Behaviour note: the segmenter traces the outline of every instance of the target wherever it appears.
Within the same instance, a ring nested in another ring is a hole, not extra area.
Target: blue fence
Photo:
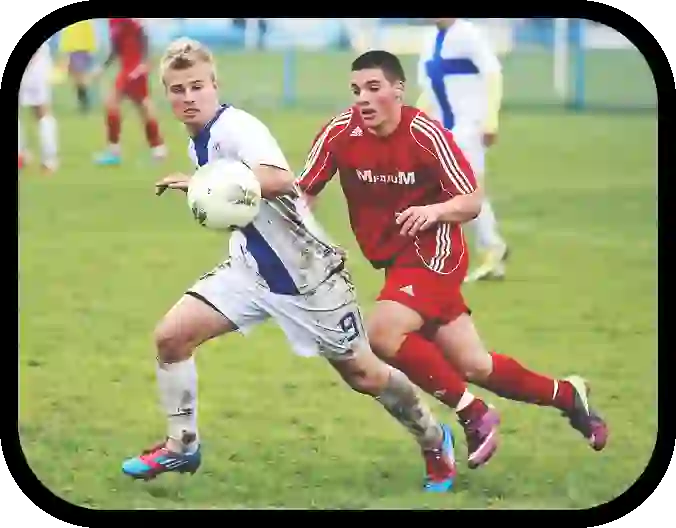
[[[158,52],[173,39],[180,36],[192,37],[210,46],[217,55],[221,68],[224,87],[231,101],[259,105],[331,106],[340,107],[349,101],[346,79],[350,61],[364,44],[391,49],[401,57],[410,77],[414,75],[420,32],[428,23],[423,19],[349,19],[269,19],[258,22],[222,18],[218,19],[145,19],[152,45]],[[570,19],[562,39],[567,43],[564,54],[555,55],[555,42],[558,36],[553,18],[532,19],[491,19],[484,26],[488,35],[495,40],[505,73],[505,106],[523,108],[547,106],[580,110],[609,109],[621,111],[656,108],[656,94],[653,77],[643,56],[625,37],[610,28],[587,21]],[[97,25],[102,55],[108,46],[106,21],[98,20]],[[556,69],[564,78],[563,88],[555,82]]]

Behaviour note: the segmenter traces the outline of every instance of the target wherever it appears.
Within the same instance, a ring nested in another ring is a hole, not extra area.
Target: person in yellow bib
[[[85,112],[89,110],[90,105],[89,82],[89,75],[93,66],[97,45],[95,25],[93,20],[84,20],[75,23],[61,30],[59,44],[60,52],[68,58],[68,73],[75,86],[79,107],[81,111]]]

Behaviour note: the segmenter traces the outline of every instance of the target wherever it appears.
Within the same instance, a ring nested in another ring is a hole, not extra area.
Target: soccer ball
[[[259,212],[261,200],[261,187],[256,177],[250,168],[238,161],[231,161],[221,159],[203,165],[196,171],[190,180],[187,195],[188,206],[197,222],[204,227],[214,230],[223,231],[228,231],[246,226],[253,221]]]

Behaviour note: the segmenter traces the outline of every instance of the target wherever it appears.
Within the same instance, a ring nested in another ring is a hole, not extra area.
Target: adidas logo
[[[363,132],[361,128],[357,126],[357,127],[354,128],[350,134],[350,136],[357,137],[362,136],[363,134]]]
[[[413,287],[410,285],[400,288],[399,292],[400,291],[403,292],[411,296],[414,296]]]

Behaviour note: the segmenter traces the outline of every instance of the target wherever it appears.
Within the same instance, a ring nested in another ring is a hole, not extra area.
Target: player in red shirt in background
[[[297,185],[312,201],[337,171],[347,203],[350,222],[361,250],[374,268],[384,270],[385,282],[368,323],[371,345],[378,355],[407,374],[414,383],[456,411],[466,431],[470,468],[479,466],[494,452],[494,433],[499,420],[496,412],[482,401],[467,395],[465,382],[454,370],[461,372],[467,380],[504,398],[558,409],[597,451],[606,445],[608,430],[604,422],[589,405],[587,382],[576,376],[559,380],[534,373],[510,357],[486,350],[460,290],[468,267],[468,251],[461,225],[477,217],[483,197],[469,164],[453,140],[452,133],[414,107],[403,105],[405,75],[399,59],[388,52],[375,50],[363,54],[353,62],[351,86],[356,105],[331,120],[317,135]]]
[[[109,29],[111,44],[111,54],[97,73],[97,76],[117,58],[120,63],[120,69],[117,75],[114,88],[105,101],[108,150],[97,158],[97,163],[104,165],[118,165],[121,160],[120,142],[121,122],[120,106],[123,99],[127,98],[135,104],[144,123],[145,133],[153,158],[162,160],[166,155],[166,149],[160,132],[155,109],[149,96],[148,37],[140,22],[132,18],[110,18]]]

